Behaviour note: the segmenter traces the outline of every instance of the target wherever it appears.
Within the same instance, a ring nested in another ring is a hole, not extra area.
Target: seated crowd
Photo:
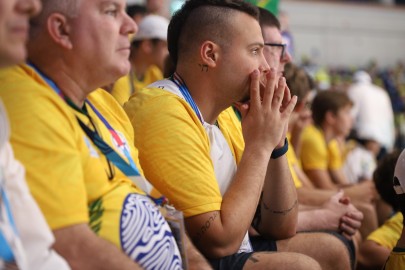
[[[405,210],[405,157],[379,141],[364,125],[354,134],[362,107],[353,94],[355,89],[317,91],[313,82],[304,69],[294,65],[282,37],[278,19],[270,12],[241,0],[189,0],[168,20],[143,8],[139,24],[127,13],[125,0],[0,0],[0,269],[316,269],[381,269],[387,261],[386,270],[405,266],[405,231],[401,212]]]

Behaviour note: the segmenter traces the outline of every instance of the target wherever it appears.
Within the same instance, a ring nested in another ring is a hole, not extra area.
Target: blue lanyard
[[[135,174],[130,175],[133,176],[138,176],[140,175],[139,170],[138,170],[134,161],[124,143],[121,139],[118,134],[112,127],[108,122],[102,115],[94,106],[94,105],[89,102],[91,101],[86,100],[86,102],[92,109],[98,117],[104,124],[111,134],[113,138],[118,145],[123,151],[131,166],[135,172]]]
[[[33,64],[28,62],[27,65],[28,65],[36,71],[55,92],[63,99],[65,99],[65,97],[64,95],[57,85],[48,77],[34,65]]]
[[[123,147],[125,156],[127,157],[130,163],[129,164],[112,148],[106,143],[103,140],[98,133],[91,130],[78,118],[77,118],[81,127],[87,135],[106,157],[126,175],[129,176],[140,176],[139,170],[137,168],[128,150]],[[27,64],[34,69],[46,82],[62,99],[66,101],[69,106],[73,106],[66,99],[63,94],[59,87],[49,78],[44,74],[36,67],[33,64],[29,63]],[[90,102],[86,100],[86,103],[88,103],[96,114],[105,125],[110,132],[113,136],[119,146],[124,146],[121,140],[115,130],[111,126],[105,119],[95,108]],[[86,116],[90,117],[89,115]]]
[[[174,82],[177,86],[185,99],[189,104],[192,108],[203,125],[204,121],[203,118],[196,104],[191,96],[187,87],[182,78],[175,72],[170,78],[170,80]]]

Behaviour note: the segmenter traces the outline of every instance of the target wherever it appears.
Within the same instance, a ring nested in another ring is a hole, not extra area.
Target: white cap
[[[355,72],[354,76],[353,77],[354,82],[361,83],[371,83],[372,81],[370,75],[366,72],[362,70]]]
[[[135,41],[143,40],[148,39],[152,39],[154,38],[166,41],[167,39],[167,33],[169,22],[166,18],[158,15],[148,15],[143,18],[139,24],[138,28],[138,32],[135,35],[132,40]]]
[[[394,176],[394,184],[393,186],[396,193],[397,194],[404,194],[405,192],[405,148],[401,153],[398,159],[395,167]],[[399,185],[398,183],[399,181]]]

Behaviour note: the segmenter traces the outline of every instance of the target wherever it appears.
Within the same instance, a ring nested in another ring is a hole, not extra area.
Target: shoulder
[[[35,71],[26,65],[21,65],[0,72],[0,97],[2,98],[8,113],[14,133],[16,124],[26,123],[31,126],[35,123],[57,123],[60,117],[74,119],[74,115],[66,104],[63,99],[58,96]]]
[[[321,131],[315,126],[314,125],[310,125],[303,129],[302,138],[303,142],[306,141],[310,142],[311,141],[321,141],[323,140],[323,136]]]
[[[178,122],[177,120],[189,122],[202,126],[197,116],[191,107],[183,98],[178,95],[177,90],[173,85],[167,82],[169,80],[164,80],[153,83],[146,88],[141,89],[134,94],[124,106],[125,111],[132,122],[136,121],[137,124],[157,120],[171,121],[172,120]]]
[[[163,78],[163,74],[161,70],[155,65],[153,65],[149,67],[147,71],[147,75],[149,78],[151,83],[158,80],[162,80]]]

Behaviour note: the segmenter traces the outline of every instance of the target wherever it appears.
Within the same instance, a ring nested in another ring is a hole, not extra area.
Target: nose
[[[122,25],[122,30],[123,34],[127,35],[132,34],[136,34],[138,30],[138,27],[134,20],[125,13],[124,18],[123,27]]]
[[[292,56],[287,49],[286,47],[286,50],[284,54],[281,59],[281,62],[285,63],[289,63],[292,62]]]
[[[259,71],[263,74],[265,75],[266,73],[270,72],[270,67],[263,53],[262,52],[261,63],[260,61]]]
[[[41,9],[41,4],[40,0],[17,0],[17,5],[16,7],[18,11],[24,14],[26,14],[32,17],[33,16],[38,14]]]

